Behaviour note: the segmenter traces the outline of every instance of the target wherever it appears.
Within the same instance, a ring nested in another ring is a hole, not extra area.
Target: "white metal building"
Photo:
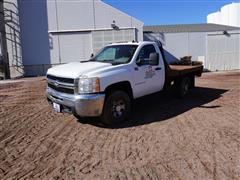
[[[22,40],[13,44],[9,42],[9,48],[16,48],[12,45],[18,44],[21,48],[22,71],[16,75],[11,74],[11,77],[22,75],[32,76],[41,75],[45,75],[47,69],[52,66],[58,64],[89,59],[91,54],[96,52],[106,44],[113,42],[124,41],[131,41],[135,40],[140,41],[143,39],[143,23],[131,16],[126,14],[99,0],[76,0],[72,1],[66,0],[34,0],[30,1],[24,0],[14,0],[9,3],[5,3],[14,16],[14,19],[19,19],[18,27],[19,33],[17,37]],[[9,64],[13,63],[14,59],[9,58]]]
[[[205,69],[212,71],[221,70],[227,70],[240,69],[240,28],[230,26],[214,24],[183,24],[181,25],[171,25],[149,26],[144,26],[144,40],[160,40],[164,47],[165,51],[165,55],[169,63],[171,63],[180,59],[180,57],[187,56],[192,56],[192,60],[198,61],[202,61],[204,65]]]
[[[10,74],[12,78],[24,75],[29,76],[45,75],[48,68],[52,66],[73,61],[79,61],[89,59],[90,55],[96,52],[107,43],[122,41],[143,40],[143,23],[135,18],[120,11],[99,0],[33,0],[4,0],[4,14]],[[218,25],[222,23],[238,25],[233,23],[239,23],[240,13],[239,9],[240,3],[234,3],[229,5],[224,6],[219,13],[224,15],[217,16],[217,24],[200,24],[148,26],[144,27],[144,39],[148,40],[153,37],[161,40],[166,50],[166,55],[170,63],[184,56],[189,55],[195,60],[203,61],[205,68],[212,71],[219,70],[223,70],[240,69],[240,28],[226,25]],[[208,17],[209,21],[214,20],[210,14]],[[0,57],[0,77],[1,75],[1,63],[2,61]]]
[[[240,3],[233,3],[223,6],[220,10],[220,11],[212,13],[207,16],[207,23],[212,23],[226,25],[240,27]]]

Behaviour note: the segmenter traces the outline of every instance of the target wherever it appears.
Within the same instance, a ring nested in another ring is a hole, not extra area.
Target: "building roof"
[[[208,32],[225,31],[236,30],[240,30],[240,27],[236,27],[224,25],[216,24],[208,23],[210,24],[186,24],[168,25],[163,25],[145,26],[143,27],[143,31],[146,32],[156,32],[171,33],[188,32]]]

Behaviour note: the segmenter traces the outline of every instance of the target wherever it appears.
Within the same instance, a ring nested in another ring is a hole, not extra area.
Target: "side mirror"
[[[94,56],[93,52],[90,57],[93,58]]]
[[[157,53],[151,53],[149,57],[149,65],[151,65],[155,66],[159,64],[159,54]]]

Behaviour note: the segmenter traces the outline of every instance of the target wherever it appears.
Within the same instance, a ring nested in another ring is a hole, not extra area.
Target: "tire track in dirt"
[[[197,85],[202,87],[197,89],[185,99],[179,100],[163,95],[152,98],[153,102],[146,100],[139,104],[133,117],[135,124],[113,128],[100,127],[96,125],[78,123],[72,115],[54,113],[48,105],[44,96],[46,84],[44,80],[37,78],[31,81],[19,83],[15,85],[0,85],[0,119],[0,179],[123,179],[238,179],[240,174],[240,163],[239,159],[240,145],[239,119],[240,113],[239,107],[240,103],[240,73],[225,73],[213,74],[209,73],[197,80]],[[146,107],[146,103],[151,103],[150,108]]]

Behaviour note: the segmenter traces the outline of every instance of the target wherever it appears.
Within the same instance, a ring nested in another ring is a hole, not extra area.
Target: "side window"
[[[150,54],[156,52],[155,47],[152,45],[146,45],[140,50],[137,60],[138,63],[140,60],[146,60],[144,61],[149,60],[149,58]]]

